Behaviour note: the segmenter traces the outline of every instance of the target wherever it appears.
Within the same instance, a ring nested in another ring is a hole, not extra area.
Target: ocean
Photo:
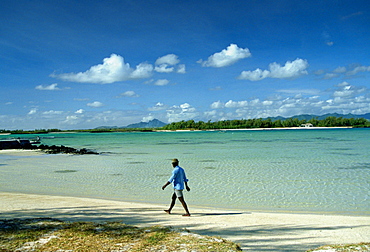
[[[166,209],[173,190],[168,186],[165,191],[160,190],[171,174],[172,169],[171,162],[172,158],[178,158],[188,177],[191,190],[184,195],[189,207],[223,208],[244,211],[292,212],[300,213],[370,215],[370,129],[291,129],[284,130],[191,131],[180,132],[78,133],[60,133],[39,135],[43,144],[52,145],[62,145],[77,148],[86,148],[102,153],[98,155],[58,155],[11,156],[4,153],[0,154],[0,191],[95,198],[123,201],[145,202],[163,204]],[[36,137],[31,135],[12,135],[12,137]],[[1,135],[0,139],[9,138]]]

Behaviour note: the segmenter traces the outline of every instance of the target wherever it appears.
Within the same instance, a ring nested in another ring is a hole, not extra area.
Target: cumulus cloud
[[[189,104],[187,103],[185,103],[178,106],[173,106],[169,109],[167,111],[167,115],[168,121],[169,123],[184,120],[190,120],[195,118],[200,115],[199,114],[195,108]]]
[[[104,106],[104,104],[98,101],[95,101],[91,103],[87,103],[87,106],[96,108]]]
[[[177,73],[184,74],[186,73],[186,68],[184,64],[179,64],[181,65],[178,65],[177,69]]]
[[[155,63],[155,68],[153,69],[157,72],[162,73],[168,73],[175,72],[175,67],[180,61],[178,58],[178,56],[174,54],[169,54],[167,55],[166,55],[157,59]],[[185,65],[183,64],[179,65],[178,64],[176,72],[179,73],[185,73]]]
[[[63,112],[64,111],[60,111],[48,110],[50,111],[45,111],[41,114],[46,115],[51,115],[62,114]]]
[[[150,114],[150,115],[143,117],[141,121],[144,122],[148,122],[153,120],[156,119],[153,115]]]
[[[97,111],[98,110],[85,111],[81,109],[70,111],[47,110],[43,111],[38,107],[30,107],[29,114],[19,115],[0,115],[0,128],[9,128],[14,129],[21,128],[25,129],[48,128],[74,129],[91,128],[97,127],[103,125],[125,125],[152,118],[156,118],[163,121],[172,122],[191,119],[196,120],[211,121],[257,118],[264,118],[278,116],[288,117],[301,114],[307,114],[320,115],[328,113],[353,114],[361,114],[370,113],[370,95],[369,90],[365,87],[355,85],[349,82],[340,82],[332,88],[323,92],[317,92],[311,89],[305,90],[279,90],[279,95],[263,99],[248,99],[217,101],[210,103],[210,107],[207,111],[197,109],[188,103],[183,103],[179,105],[169,106],[159,102],[144,111],[131,110]],[[102,104],[98,101],[91,104],[97,105]]]
[[[361,72],[370,72],[370,66],[358,66],[356,67],[350,71],[347,72],[347,75],[354,75]]]
[[[149,78],[151,75],[152,77],[153,67],[151,64],[146,63],[140,63],[136,68],[134,71],[133,70],[129,76],[129,79],[136,79]],[[127,79],[123,79],[121,80],[125,80]]]
[[[275,78],[282,79],[295,78],[307,74],[306,70],[309,65],[307,61],[302,59],[297,58],[296,60],[292,61],[287,61],[284,66],[282,66],[276,62],[269,64],[269,70],[265,70],[257,69],[253,71],[243,71],[238,78],[253,81],[258,81],[267,78]]]
[[[352,98],[359,94],[363,93],[366,89],[361,87],[358,87],[351,85],[347,82],[343,82],[339,84],[338,85],[339,89],[334,91],[333,96],[333,97],[338,98],[336,97],[347,98]]]
[[[262,100],[258,99],[241,101],[236,101],[230,100],[226,102],[219,101],[213,102],[210,106],[210,111],[204,112],[204,116],[209,119],[218,120],[222,118],[225,120],[231,120],[237,118],[241,119],[256,118],[264,118],[278,116],[289,117],[301,114],[310,114],[321,115],[327,113],[335,113],[346,114],[350,113],[357,114],[364,114],[370,112],[370,97],[367,89],[363,87],[359,87],[352,85],[347,82],[343,82],[338,84],[331,94],[329,99],[319,96],[319,92],[309,90],[304,93],[308,96],[296,95],[292,97],[287,97],[279,96],[269,99]],[[283,91],[289,94],[289,91]],[[295,95],[295,92],[290,93]]]
[[[208,57],[209,58],[205,61],[201,60],[197,61],[204,67],[218,67],[216,68],[229,66],[231,65],[242,59],[246,58],[251,57],[251,54],[248,48],[240,48],[235,44],[230,44],[227,48]]]
[[[335,73],[326,73],[323,78],[326,79],[332,79],[338,77],[339,75]]]
[[[280,89],[282,90],[278,90],[276,91],[280,93],[293,94],[297,94],[302,95],[300,94],[311,95],[316,95],[320,93],[320,90],[316,89]]]
[[[168,84],[169,82],[169,80],[165,79],[160,79],[156,81],[155,80],[154,85],[160,86],[164,86]]]
[[[120,81],[124,81],[134,79],[147,78],[151,76],[153,71],[153,66],[147,63],[142,63],[138,65],[135,69],[132,69],[129,64],[124,62],[124,58],[116,54],[112,54],[109,58],[103,58],[103,64],[100,64],[93,66],[88,70],[84,72],[75,73],[53,74],[50,76],[57,78],[67,81],[85,83],[93,83],[106,84]]]
[[[35,89],[40,90],[46,90],[51,91],[60,90],[57,86],[59,85],[56,83],[52,84],[47,86],[39,85],[35,87]]]
[[[244,107],[248,105],[248,101],[235,101],[229,100],[229,101],[225,103],[225,107],[228,108],[233,108]]]
[[[166,55],[157,59],[155,63],[157,65],[167,64],[168,65],[175,65],[179,63],[181,61],[178,58],[178,56],[174,54],[169,54],[167,55]]]
[[[337,68],[330,72],[325,72],[327,71],[321,70],[317,71],[318,75],[324,74],[323,79],[332,79],[337,77],[346,76],[352,76],[362,72],[370,72],[370,66],[355,65],[354,67],[353,65],[348,67],[341,66],[337,67]]]
[[[75,125],[79,123],[80,121],[81,123],[81,119],[78,116],[74,115],[69,115],[67,116],[66,116],[64,121],[62,121],[62,124],[73,125]]]
[[[211,105],[211,108],[214,109],[224,108],[225,107],[224,103],[223,103],[220,101],[215,101],[217,102],[213,102]]]
[[[338,67],[332,72],[337,73],[345,73],[347,71],[346,67]]]
[[[170,73],[174,71],[174,67],[170,67],[166,64],[163,64],[155,67],[155,71],[161,73]]]
[[[127,97],[139,97],[139,95],[138,95],[133,91],[127,91],[125,92],[120,94],[120,96]]]
[[[150,111],[158,111],[167,109],[167,106],[164,104],[160,102],[159,102],[154,106],[147,109]]]
[[[37,113],[37,108],[32,108],[28,113],[28,115],[32,115]]]

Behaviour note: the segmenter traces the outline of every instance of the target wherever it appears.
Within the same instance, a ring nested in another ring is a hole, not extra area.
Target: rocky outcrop
[[[0,149],[22,149],[27,148],[25,149],[32,148],[32,146],[29,140],[17,139],[12,139],[8,140],[1,140],[0,143]]]
[[[42,144],[38,146],[36,145],[31,144],[30,140],[16,139],[12,139],[10,140],[1,140],[0,143],[0,150],[3,149],[21,149],[40,150],[46,153],[51,154],[75,154],[79,155],[92,154],[98,154],[100,153],[94,151],[88,150],[84,148],[80,149],[76,149],[71,147],[67,147],[62,145],[60,146],[53,145],[51,146]]]
[[[37,147],[34,148],[37,149],[38,149],[43,151],[49,154],[60,154],[58,153],[67,154],[76,154],[80,155],[91,154],[98,154],[100,153],[92,151],[84,148],[80,149],[77,149],[69,147],[63,146],[64,145],[58,146],[54,145],[50,146],[42,144]]]

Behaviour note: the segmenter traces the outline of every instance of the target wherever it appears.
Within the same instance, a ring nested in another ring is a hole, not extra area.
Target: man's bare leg
[[[180,202],[181,202],[184,209],[186,213],[187,214],[182,215],[185,216],[190,216],[190,212],[189,211],[186,203],[183,197],[180,197],[178,198]]]
[[[176,193],[173,193],[172,198],[172,200],[170,206],[168,210],[164,210],[166,213],[171,214],[171,212],[173,208],[175,205],[176,200],[177,198]]]

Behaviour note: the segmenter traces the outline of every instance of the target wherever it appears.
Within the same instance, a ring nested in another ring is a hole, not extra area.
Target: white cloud
[[[28,113],[28,115],[32,115],[37,113],[37,108],[32,108]]]
[[[337,73],[345,73],[347,71],[346,67],[338,67],[332,72]]]
[[[345,87],[351,84],[347,83],[349,82],[344,81],[344,82],[338,84],[337,86],[340,87]]]
[[[95,102],[89,103],[86,105],[90,107],[95,107],[95,108],[104,106],[104,104],[98,101],[93,101]]]
[[[280,93],[293,94],[300,94],[315,95],[320,93],[320,90],[316,89],[284,89],[280,90],[278,90],[276,91]]]
[[[269,77],[270,73],[268,70],[262,70],[258,68],[259,69],[257,69],[253,71],[243,71],[239,77],[237,78],[242,79],[244,79],[252,81],[258,81],[266,78]]]
[[[353,97],[364,92],[366,90],[363,88],[361,88],[349,85],[349,83],[345,82],[342,83],[338,85],[341,88],[338,90],[334,91],[333,96],[337,98],[338,97],[342,98]]]
[[[295,95],[292,97],[285,98],[281,96],[270,99],[263,100],[257,99],[245,101],[233,101],[231,100],[225,103],[221,101],[213,102],[210,107],[213,110],[204,112],[204,117],[216,120],[220,120],[221,117],[225,120],[256,118],[262,118],[278,116],[289,117],[302,114],[310,114],[321,115],[327,113],[337,113],[346,114],[350,113],[357,114],[364,114],[370,112],[370,97],[367,89],[362,87],[351,85],[347,82],[343,82],[338,84],[336,89],[332,91],[330,100],[315,94],[315,90],[306,92],[306,94],[313,96],[304,97],[303,95]],[[295,94],[295,92],[290,92],[287,90],[286,94]]]
[[[178,58],[178,56],[174,54],[170,54],[166,55],[157,59],[155,63],[156,65],[160,65],[164,64],[169,65],[175,65],[179,63],[181,61]]]
[[[81,122],[80,118],[78,116],[74,115],[69,115],[68,117],[67,115],[64,121],[62,121],[62,124],[75,125],[79,123],[80,122]]]
[[[285,79],[299,77],[299,76],[307,74],[306,70],[309,65],[307,61],[302,59],[297,58],[296,60],[292,61],[287,61],[284,66],[282,66],[276,62],[269,64],[269,70],[265,70],[257,69],[253,71],[243,71],[238,78],[248,80],[254,81],[258,81],[267,78],[272,78]]]
[[[103,58],[103,64],[93,66],[88,70],[84,72],[75,73],[53,74],[50,76],[57,78],[67,81],[86,83],[93,83],[106,84],[120,81],[124,81],[132,79],[147,78],[151,76],[153,70],[153,66],[146,63],[142,63],[137,66],[136,69],[132,69],[129,64],[124,62],[124,58],[120,56],[115,54],[111,54],[109,58]]]
[[[155,71],[161,73],[170,73],[174,71],[174,67],[168,67],[168,65],[167,64],[163,64],[155,67]]]
[[[194,107],[187,103],[185,103],[178,106],[174,106],[167,110],[167,115],[168,121],[169,123],[184,120],[190,120],[195,118],[200,115],[199,114]]]
[[[235,101],[229,100],[229,101],[225,103],[225,107],[228,108],[235,108],[244,107],[248,105],[248,101]]]
[[[320,115],[328,113],[353,114],[361,114],[370,113],[370,95],[369,90],[364,87],[358,86],[348,82],[340,82],[331,89],[324,92],[316,92],[309,90],[281,90],[280,95],[265,99],[258,99],[246,100],[248,99],[217,101],[211,103],[209,111],[200,111],[188,103],[177,105],[170,107],[161,102],[158,103],[144,111],[130,110],[98,111],[94,110],[86,111],[79,109],[75,111],[67,111],[47,110],[43,111],[38,107],[30,107],[29,114],[17,115],[0,115],[0,128],[11,129],[17,129],[21,128],[26,129],[49,128],[74,129],[92,128],[104,125],[121,126],[149,119],[154,118],[167,122],[173,122],[192,119],[205,121],[210,120],[214,121],[225,120],[257,118],[263,118],[277,116],[288,117],[301,114],[309,114]]]
[[[153,69],[157,72],[162,73],[168,73],[175,72],[175,67],[180,61],[178,58],[178,56],[174,54],[169,54],[167,55],[166,55],[157,59],[155,63],[155,68]],[[177,68],[176,73],[180,73],[182,74],[186,72],[185,69],[185,65],[183,64],[181,64],[177,66]]]
[[[160,102],[159,102],[154,106],[147,109],[150,111],[158,111],[167,109],[167,106]]]
[[[354,75],[360,72],[370,72],[370,66],[359,66],[357,67],[356,67],[352,70],[347,72],[347,75]]]
[[[60,90],[57,86],[59,85],[56,83],[52,84],[47,86],[39,85],[35,87],[35,89],[40,90],[46,90],[51,91]]]
[[[165,79],[161,79],[157,80],[155,83],[154,81],[154,85],[160,86],[164,86],[168,84],[169,82],[169,80]]]
[[[214,102],[211,104],[211,108],[214,109],[224,108],[225,106],[225,104],[220,101],[216,101],[218,102]]]
[[[266,101],[268,100],[264,101],[263,100],[262,105],[266,106],[270,106],[273,105],[274,102],[272,101]]]
[[[251,54],[248,48],[240,48],[235,44],[230,44],[227,48],[208,57],[209,58],[205,61],[201,60],[197,61],[204,67],[225,67],[233,64],[242,59],[246,58],[251,57]]]
[[[138,95],[133,91],[127,91],[125,92],[120,94],[120,96],[127,97],[139,97],[139,95]]]
[[[180,64],[179,66],[178,64],[177,73],[184,74],[186,73],[186,68],[184,64]]]
[[[339,75],[335,73],[326,73],[323,78],[326,79],[330,79],[338,77]]]
[[[150,115],[143,117],[141,121],[144,122],[148,122],[153,120],[156,119],[154,116]]]
[[[153,68],[154,67],[150,64],[146,63],[140,63],[136,68],[129,76],[129,79],[137,79],[148,78],[152,76]],[[124,78],[123,80],[125,80]]]
[[[46,115],[53,115],[62,114],[63,112],[64,111],[60,111],[48,110],[50,111],[46,111],[41,114]]]
[[[349,76],[355,75],[362,72],[370,72],[370,66],[362,66],[356,65],[358,66],[342,67],[343,66],[338,67],[331,72],[325,73],[325,71],[323,70],[316,71],[317,74],[319,75],[324,74],[323,79],[331,79],[342,76],[344,75]]]

